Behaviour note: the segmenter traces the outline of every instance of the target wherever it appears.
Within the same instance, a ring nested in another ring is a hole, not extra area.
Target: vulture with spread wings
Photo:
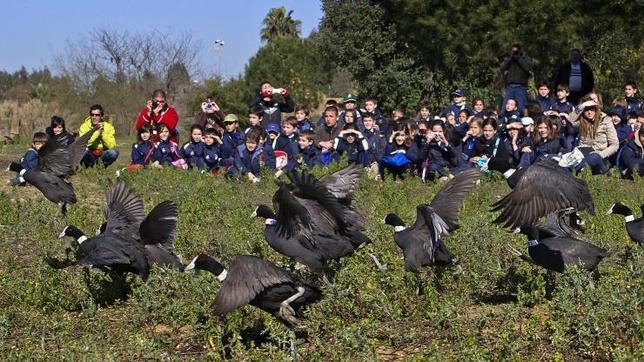
[[[514,228],[533,225],[539,218],[555,211],[572,207],[578,210],[587,210],[594,214],[594,203],[587,184],[584,180],[573,177],[569,171],[558,166],[554,161],[546,160],[534,164],[525,170],[513,190],[493,205],[492,212],[501,210],[501,214],[496,218],[495,223],[504,223],[504,227]]]
[[[49,138],[46,143],[42,146],[38,152],[38,164],[37,169],[33,170],[24,169],[19,163],[14,162],[10,164],[8,169],[18,173],[18,178],[19,182],[27,182],[37,188],[48,200],[61,205],[61,213],[66,216],[66,204],[69,203],[73,204],[77,201],[74,189],[67,179],[75,174],[86,149],[87,143],[97,129],[93,129],[74,141],[73,143],[67,146],[60,142],[54,137]]]

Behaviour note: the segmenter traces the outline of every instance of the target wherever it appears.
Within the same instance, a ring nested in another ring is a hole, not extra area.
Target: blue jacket
[[[297,128],[297,132],[299,133],[305,131],[313,131],[313,125],[309,119],[305,119],[304,121],[300,122],[298,122]]]
[[[274,151],[282,151],[286,152],[288,160],[286,165],[285,170],[289,171],[294,169],[297,164],[296,161],[296,156],[298,152],[298,138],[295,134],[291,137],[283,135],[278,136],[274,143]]]
[[[151,150],[153,149],[152,141],[148,140],[144,142],[139,142],[132,145],[131,158],[131,163],[134,164],[146,165],[151,154]]]
[[[630,137],[632,130],[630,126],[625,122],[622,122],[616,126],[615,127],[615,128],[620,146],[622,146],[632,137]]]
[[[559,152],[561,147],[560,145],[560,141],[557,137],[549,140],[541,140],[541,142],[537,144],[533,144],[531,147],[534,153],[534,159],[537,160],[543,157],[549,157],[557,155]]]
[[[349,164],[361,164],[366,167],[369,163],[369,158],[367,152],[369,146],[367,142],[364,137],[356,139],[353,143],[349,143],[342,137],[337,137],[336,139],[334,148],[340,157],[346,153],[348,160]]]
[[[29,148],[21,159],[21,166],[25,169],[30,170],[34,170],[37,168],[38,164],[38,151],[33,148]]]
[[[427,159],[428,163],[437,165],[443,167],[449,167],[458,166],[460,159],[459,161],[457,157],[457,153],[451,145],[447,144],[448,145],[434,141],[430,142],[425,142],[422,150],[420,156],[423,159]]]
[[[185,143],[181,149],[181,155],[188,163],[190,167],[204,168],[205,166],[204,152],[205,152],[205,142],[195,142],[191,141],[186,143]]]
[[[311,169],[316,166],[321,164],[320,155],[320,150],[313,145],[311,145],[305,149],[299,149],[299,154],[302,159],[302,164],[309,169]]]
[[[362,133],[370,148],[367,151],[368,163],[376,162],[381,156],[383,151],[384,145],[384,139],[380,135],[380,133],[373,130],[367,130],[365,129]]]
[[[478,140],[478,137],[468,137],[468,138],[464,143],[462,148],[462,152],[466,159],[469,159],[474,156],[474,152],[475,152]]]
[[[390,155],[394,154],[400,150],[404,150],[407,157],[413,164],[421,160],[420,152],[416,144],[413,141],[408,148],[404,146],[398,146],[395,142],[387,143],[384,151],[382,156]]]
[[[540,109],[542,113],[548,110],[550,110],[555,101],[552,97],[548,96],[549,97],[542,97],[541,95],[537,95],[535,99],[538,103],[540,107]]]
[[[249,172],[257,176],[260,170],[262,162],[267,166],[274,169],[274,155],[271,149],[258,146],[252,153],[246,148],[246,145],[239,145],[236,150],[234,157],[233,167],[231,172],[235,174],[245,175]]]
[[[574,107],[573,106],[570,102],[566,101],[567,102],[560,102],[557,100],[558,101],[554,102],[550,108],[550,110],[553,110],[559,113],[568,113],[568,114],[572,112]]]
[[[633,97],[626,97],[627,106],[626,113],[628,114],[632,112],[636,113],[644,109],[644,102],[641,100],[637,98]]]
[[[442,113],[446,114],[451,113],[456,117],[458,117],[460,112],[463,110],[467,109],[471,115],[475,112],[471,109],[471,108],[466,105],[468,104],[462,104],[464,105],[460,106],[454,103],[452,103],[444,109]]]
[[[520,121],[521,120],[521,116],[519,112],[520,111],[515,111],[509,112],[505,111],[499,115],[498,119],[500,123],[502,123],[506,124],[511,122],[512,121],[512,117],[515,116],[516,121]]]
[[[620,155],[621,163],[621,168],[624,168],[640,172],[644,171],[642,168],[644,168],[644,149],[643,145],[639,141],[639,137],[635,136],[637,137],[629,140],[626,144],[622,150]]]
[[[231,163],[234,157],[234,153],[238,147],[244,143],[244,135],[237,131],[235,132],[224,132],[222,139],[221,152],[220,157],[224,163]]]
[[[249,108],[253,108],[256,104],[257,105],[261,106],[263,110],[263,125],[265,126],[271,123],[276,123],[279,125],[281,121],[281,113],[290,113],[294,111],[295,105],[292,96],[288,95],[284,98],[284,102],[277,102],[273,100],[265,101],[259,96],[250,104]]]
[[[221,145],[217,143],[213,143],[212,145],[204,145],[204,161],[206,165],[210,170],[218,166],[219,164],[221,149]]]
[[[163,141],[159,140],[154,146],[154,150],[152,156],[153,161],[157,161],[161,164],[169,164],[172,162],[181,158],[176,144],[170,140]]]

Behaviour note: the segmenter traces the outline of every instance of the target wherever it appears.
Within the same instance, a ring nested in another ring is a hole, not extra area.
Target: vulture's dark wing
[[[323,184],[332,195],[338,199],[345,200],[348,204],[352,201],[356,183],[362,174],[362,167],[356,164],[352,164],[332,174],[321,177],[319,182]]]
[[[238,308],[247,304],[268,288],[285,283],[289,283],[298,285],[302,283],[293,275],[287,271],[276,266],[269,262],[253,256],[236,256],[227,272],[227,276],[222,284],[215,300],[215,314],[223,316]]]
[[[594,204],[587,185],[584,180],[573,178],[569,171],[560,167],[554,162],[546,160],[528,167],[514,189],[504,197],[493,205],[492,211],[502,210],[494,223],[505,223],[503,227],[510,227],[514,228],[533,224],[541,217],[551,212],[571,207],[581,210],[587,209],[594,214]]]
[[[335,219],[340,228],[344,229],[346,225],[346,217],[345,212],[347,207],[341,204],[339,200],[319,181],[312,175],[305,171],[300,174],[295,171],[292,171],[287,174],[292,183],[294,184],[297,189],[297,196],[299,197],[316,201],[321,206],[329,212]]]
[[[155,206],[145,218],[141,224],[139,230],[142,241],[146,244],[166,243],[172,240],[175,236],[177,219],[178,213],[176,205],[173,202],[166,200]]]
[[[414,225],[414,230],[417,231],[422,228],[426,229],[427,237],[423,237],[423,248],[431,255],[433,255],[436,243],[443,235],[447,235],[449,231],[447,223],[436,213],[430,205],[425,204],[417,205],[417,215],[416,222]]]
[[[281,185],[273,197],[273,201],[277,214],[277,230],[279,235],[289,238],[299,233],[309,234],[311,226],[311,216],[306,208],[301,204],[297,200],[286,185]]]
[[[467,194],[473,189],[477,182],[482,176],[481,170],[474,168],[462,172],[452,179],[436,194],[430,205],[432,209],[436,212],[447,225],[449,233],[459,227],[458,220],[458,213]]]
[[[145,217],[145,214],[142,202],[138,196],[134,194],[127,184],[123,181],[119,181],[110,191],[107,196],[107,205],[104,211],[106,223],[105,231],[108,231],[120,234],[127,232],[128,236],[134,237],[138,240],[136,229]]]
[[[42,172],[53,174],[59,177],[69,177],[75,173],[85,152],[88,140],[90,139],[96,130],[93,128],[82,136],[77,139],[71,144],[67,146],[63,145],[55,137],[50,137],[43,147],[39,151],[38,169]]]

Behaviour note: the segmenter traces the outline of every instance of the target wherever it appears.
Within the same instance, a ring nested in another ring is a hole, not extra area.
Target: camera
[[[419,133],[422,135],[426,135],[427,131],[427,129],[419,129]]]
[[[153,99],[152,102],[152,109],[153,109],[157,108],[158,104],[157,100]]]
[[[273,88],[272,90],[272,94],[281,94],[283,90],[282,88]]]

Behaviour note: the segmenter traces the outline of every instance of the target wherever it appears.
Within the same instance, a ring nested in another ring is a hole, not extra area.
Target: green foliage
[[[379,221],[389,212],[397,212],[408,224],[414,221],[416,204],[429,201],[442,185],[422,183],[411,177],[402,182],[362,180],[356,191],[356,208],[366,216],[366,230],[375,243],[342,260],[331,285],[321,285],[325,298],[303,311],[305,337],[298,333],[298,350],[305,360],[471,359],[554,360],[599,359],[636,360],[642,355],[642,270],[644,251],[629,240],[621,217],[603,214],[613,201],[620,200],[636,210],[640,206],[644,178],[629,182],[610,177],[584,175],[595,201],[597,215],[583,214],[589,242],[610,249],[612,255],[600,264],[598,277],[575,269],[563,275],[549,273],[511,255],[504,247],[508,243],[524,251],[525,239],[490,223],[489,205],[509,190],[500,177],[488,176],[467,198],[461,214],[461,227],[444,240],[464,268],[465,275],[449,268],[423,269],[424,296],[415,295],[416,279],[404,270],[401,252],[392,240],[392,229]],[[269,314],[249,306],[236,310],[224,322],[212,314],[212,304],[220,283],[210,274],[198,271],[185,273],[155,268],[145,284],[137,276],[128,276],[129,299],[119,300],[125,286],[92,269],[87,279],[79,267],[53,271],[41,260],[44,255],[63,257],[70,240],[57,240],[52,220],[58,209],[30,187],[0,189],[0,355],[7,359],[44,359],[53,356],[71,359],[219,359],[225,344],[234,360],[288,359],[289,331]],[[258,203],[270,204],[276,185],[267,172],[258,184],[216,176],[166,169],[124,173],[122,177],[140,194],[148,211],[158,202],[168,199],[178,203],[179,215],[175,248],[185,261],[204,251],[228,265],[236,254],[254,254],[287,268],[294,263],[273,251],[264,240],[262,221],[248,217]],[[84,169],[73,180],[80,201],[69,209],[68,220],[89,234],[101,223],[105,189],[115,182],[112,170]],[[387,265],[387,272],[380,273],[368,255],[372,251]],[[340,168],[334,165],[313,171],[317,177]],[[304,273],[304,279],[317,284],[317,278]]]
[[[260,32],[260,34],[262,41],[273,42],[277,40],[286,38],[295,39],[299,38],[301,31],[301,20],[296,20],[291,17],[293,10],[287,12],[285,7],[280,7],[278,8],[272,8],[263,20],[263,26]]]

